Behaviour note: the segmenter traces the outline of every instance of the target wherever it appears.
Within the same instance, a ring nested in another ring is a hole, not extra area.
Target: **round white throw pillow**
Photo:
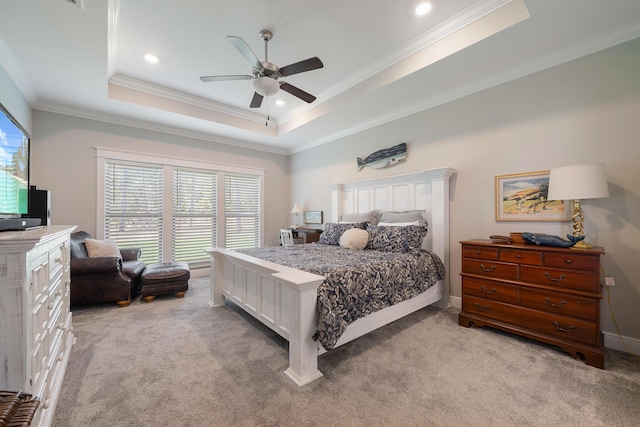
[[[365,248],[368,242],[368,232],[365,230],[357,228],[352,228],[345,231],[341,236],[339,242],[342,247],[350,249],[356,249],[361,250]]]

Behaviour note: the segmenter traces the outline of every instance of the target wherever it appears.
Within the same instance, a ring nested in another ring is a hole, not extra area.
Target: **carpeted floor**
[[[553,348],[492,330],[457,326],[457,316],[444,310],[424,309],[324,355],[318,361],[324,377],[300,389],[283,372],[287,365],[287,342],[230,305],[214,309],[208,307],[208,278],[192,279],[185,299],[165,295],[148,304],[136,299],[127,309],[109,305],[73,309],[73,321],[76,338],[53,423],[55,427],[144,426],[465,426],[637,426],[640,419],[640,362],[625,353],[606,350],[606,371],[590,367]]]

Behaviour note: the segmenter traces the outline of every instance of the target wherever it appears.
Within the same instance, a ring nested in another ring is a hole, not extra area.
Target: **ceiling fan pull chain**
[[[270,119],[269,114],[269,97],[267,97],[266,108],[266,119],[265,126],[269,127],[268,126],[268,123]]]

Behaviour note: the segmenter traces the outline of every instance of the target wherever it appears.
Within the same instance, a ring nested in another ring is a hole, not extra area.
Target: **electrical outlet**
[[[615,286],[615,282],[613,277],[605,277],[605,284],[608,286]]]

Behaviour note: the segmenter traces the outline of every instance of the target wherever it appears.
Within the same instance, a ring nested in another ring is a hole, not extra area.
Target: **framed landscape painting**
[[[549,171],[525,173],[495,176],[495,185],[496,221],[568,221],[571,216],[571,201],[551,201],[547,199],[549,184]]]

